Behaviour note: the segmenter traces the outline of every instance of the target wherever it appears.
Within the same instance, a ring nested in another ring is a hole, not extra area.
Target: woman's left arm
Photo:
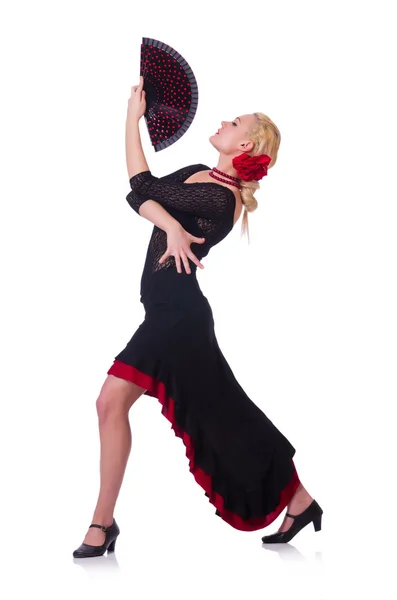
[[[184,230],[180,223],[158,202],[149,200],[141,210],[140,215],[167,233],[167,249],[158,262],[162,263],[168,256],[173,255],[175,259],[177,271],[182,273],[181,259],[187,273],[191,273],[188,257],[198,266],[203,269],[204,267],[189,247],[193,243],[203,243],[205,239],[196,237]],[[134,86],[128,106],[126,125],[126,157],[128,174],[130,179],[136,175],[149,169],[142,147],[139,129],[139,120],[145,112],[146,108],[145,93],[142,89],[143,85],[142,76],[139,86]]]
[[[126,148],[126,156],[127,168],[129,179],[138,173],[149,170],[142,146],[139,128],[139,121],[144,114],[146,109],[146,94],[143,88],[143,77],[141,76],[139,86],[132,86],[131,96],[128,102],[128,106],[126,124],[125,140]]]
[[[139,86],[132,86],[131,96],[128,102],[125,137],[126,149],[126,160],[129,179],[139,173],[149,171],[149,167],[144,154],[142,146],[139,128],[139,122],[146,110],[146,105],[145,92],[143,88],[144,79],[141,75]],[[158,202],[154,201],[145,203],[145,207],[140,214],[145,218],[164,231],[168,233],[175,228],[177,229],[181,228],[180,223],[163,207]]]
[[[126,156],[128,173],[130,178],[136,174],[149,170],[142,147],[139,129],[139,122],[134,113],[127,114],[126,129]],[[140,215],[167,233],[173,229],[180,227],[180,223],[163,207],[155,201],[146,202]]]

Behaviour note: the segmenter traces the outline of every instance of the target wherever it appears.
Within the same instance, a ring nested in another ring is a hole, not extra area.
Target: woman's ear
[[[242,148],[242,151],[251,152],[254,146],[254,143],[250,140],[247,141],[241,144]]]

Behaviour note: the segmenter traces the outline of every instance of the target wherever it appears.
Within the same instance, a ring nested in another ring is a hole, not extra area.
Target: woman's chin
[[[209,139],[210,143],[217,149],[218,149],[217,146],[217,142],[216,138],[217,136],[216,134],[209,137]]]

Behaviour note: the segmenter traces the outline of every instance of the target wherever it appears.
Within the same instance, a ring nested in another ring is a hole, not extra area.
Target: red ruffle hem
[[[189,469],[196,481],[203,489],[211,502],[216,508],[216,514],[233,527],[242,531],[253,531],[265,528],[275,520],[288,505],[300,483],[295,466],[293,475],[286,487],[282,490],[279,503],[273,511],[259,518],[243,519],[238,515],[225,508],[223,498],[216,492],[212,488],[211,476],[206,473],[195,463],[193,442],[190,437],[178,424],[175,419],[173,399],[167,395],[165,385],[151,376],[142,372],[134,367],[116,359],[107,373],[132,382],[146,390],[144,394],[157,398],[162,406],[162,413],[171,422],[171,427],[177,437],[181,438],[186,448],[186,455],[189,461]]]

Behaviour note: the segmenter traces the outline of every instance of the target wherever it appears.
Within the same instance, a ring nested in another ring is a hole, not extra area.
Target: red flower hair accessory
[[[271,157],[265,154],[250,156],[246,153],[243,153],[232,160],[233,165],[237,172],[240,179],[246,181],[261,180],[267,173],[267,167],[271,160]]]

